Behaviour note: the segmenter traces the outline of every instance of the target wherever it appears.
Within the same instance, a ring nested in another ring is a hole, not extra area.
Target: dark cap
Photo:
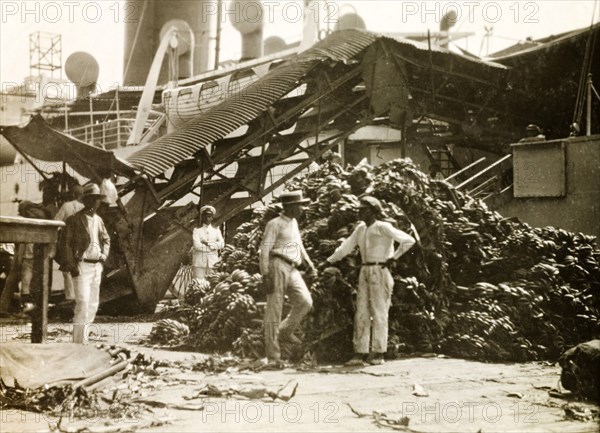
[[[379,216],[383,216],[384,214],[383,208],[381,202],[376,198],[372,196],[364,196],[360,198],[360,203],[359,208],[363,208],[367,207],[372,209]]]

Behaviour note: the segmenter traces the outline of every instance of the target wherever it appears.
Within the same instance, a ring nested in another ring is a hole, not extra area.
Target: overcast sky
[[[437,31],[442,15],[452,9],[458,12],[458,20],[452,31],[473,32],[477,34],[457,44],[476,54],[486,55],[488,48],[491,53],[528,37],[538,38],[591,25],[594,8],[594,0],[566,1],[456,1],[364,1],[323,1],[318,3],[319,19],[322,28],[333,27],[336,18],[346,13],[356,11],[366,22],[367,29],[377,32],[416,32]],[[104,89],[120,82],[122,75],[125,2],[112,0],[80,1],[18,1],[0,0],[0,80],[5,90],[7,83],[20,83],[29,72],[29,34],[38,31],[62,34],[62,62],[74,51],[87,51],[97,59],[100,65],[99,85]],[[303,22],[296,12],[299,8],[290,1],[268,1],[264,36],[279,35],[289,43],[300,40]],[[238,59],[240,54],[240,36],[228,21],[223,28],[221,59]],[[493,28],[491,37],[482,41],[486,28]],[[600,11],[596,9],[594,22],[598,22]]]

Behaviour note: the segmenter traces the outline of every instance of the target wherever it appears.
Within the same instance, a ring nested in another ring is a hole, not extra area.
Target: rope
[[[598,0],[594,2],[594,8],[592,14],[592,21],[590,25],[590,32],[586,44],[586,50],[582,66],[579,83],[572,124],[576,123],[580,126],[583,113],[587,82],[587,77],[591,69],[592,62],[596,39],[596,31],[592,36],[592,31],[594,24],[595,17]]]
[[[598,100],[600,100],[600,96],[597,91],[593,85],[592,83],[591,88],[595,95]]]

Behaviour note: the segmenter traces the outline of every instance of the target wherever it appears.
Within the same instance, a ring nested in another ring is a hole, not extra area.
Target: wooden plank
[[[37,243],[54,243],[57,239],[57,229],[66,225],[61,221],[25,218],[19,217],[8,217],[0,216],[0,242],[7,242],[12,243],[16,242]]]
[[[2,233],[0,236],[0,241],[10,243],[42,243],[47,244],[56,242],[57,238],[56,230],[51,232],[42,227],[30,226],[10,226],[6,227],[2,224]]]
[[[32,324],[31,343],[44,343],[47,336],[47,322],[50,264],[48,258],[48,251],[52,243],[56,242],[58,228],[66,225],[61,221],[0,216],[0,242],[34,243],[33,272],[31,284],[31,293],[36,307],[32,313]]]

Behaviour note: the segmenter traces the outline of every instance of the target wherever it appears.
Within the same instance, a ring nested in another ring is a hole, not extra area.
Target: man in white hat
[[[312,279],[316,276],[316,270],[303,245],[297,221],[302,212],[303,205],[311,200],[303,199],[301,191],[293,191],[280,194],[279,199],[284,211],[279,216],[269,221],[266,225],[261,245],[260,260],[260,269],[267,294],[267,302],[264,320],[265,332],[265,349],[270,365],[280,367],[281,363],[280,341],[295,344],[301,344],[300,339],[293,334],[298,327],[302,320],[312,307],[312,297],[298,269],[303,262],[309,268]],[[284,297],[287,293],[291,304],[291,309],[285,320],[281,321]]]
[[[364,196],[360,199],[359,214],[361,221],[352,233],[327,260],[328,264],[337,262],[349,254],[358,246],[362,260],[362,265],[359,276],[354,323],[354,332],[353,341],[355,356],[346,365],[364,365],[366,360],[373,365],[383,364],[383,354],[387,351],[388,327],[388,313],[391,303],[391,298],[393,287],[393,279],[389,269],[393,262],[410,249],[416,242],[415,238],[402,231],[395,228],[391,223],[380,220],[384,215],[382,205],[377,198],[370,196]],[[399,243],[398,249],[394,252],[393,245],[394,240]]]
[[[84,186],[81,198],[84,208],[67,219],[63,246],[61,270],[70,272],[73,277],[73,283],[75,295],[73,342],[86,344],[88,340],[88,332],[89,324],[93,322],[99,305],[99,292],[104,263],[108,256],[110,248],[110,238],[103,221],[96,213],[98,207],[105,196],[101,194],[98,185],[91,183]]]
[[[212,206],[203,206],[200,210],[200,219],[198,227],[194,228],[193,233],[193,252],[192,267],[193,277],[199,279],[205,279],[219,259],[219,251],[223,249],[224,245],[224,240],[219,228],[211,225],[217,210]]]

